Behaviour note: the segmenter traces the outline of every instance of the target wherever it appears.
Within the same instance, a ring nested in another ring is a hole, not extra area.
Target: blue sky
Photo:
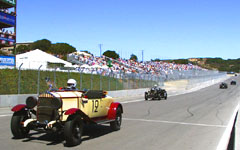
[[[193,57],[221,57],[225,59],[232,58],[240,58],[240,0],[142,0],[18,0],[17,9],[17,42],[23,42],[34,41],[45,38],[53,42],[51,43],[62,42],[66,42],[73,46],[78,50],[88,50],[94,54],[99,55],[99,48],[98,44],[103,44],[102,50],[114,50],[124,58],[129,58],[132,53],[138,56],[141,61],[142,58],[141,53],[144,49],[144,60],[148,60],[157,58],[164,59],[190,58]]]

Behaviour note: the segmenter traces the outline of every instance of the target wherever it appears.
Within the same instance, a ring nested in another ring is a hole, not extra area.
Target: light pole
[[[104,44],[99,44],[100,52],[100,58],[102,54],[102,45]]]

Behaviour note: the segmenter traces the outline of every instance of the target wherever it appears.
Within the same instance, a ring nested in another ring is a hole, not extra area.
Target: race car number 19
[[[98,112],[99,102],[99,100],[92,100],[92,112]]]

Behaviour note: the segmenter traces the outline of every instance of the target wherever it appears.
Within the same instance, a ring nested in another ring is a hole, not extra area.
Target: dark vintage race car
[[[87,91],[75,91],[59,90],[57,91],[47,92],[38,96],[38,98],[30,96],[26,100],[26,104],[19,104],[12,108],[13,114],[11,121],[11,130],[14,138],[23,138],[28,136],[30,130],[43,131],[49,133],[59,133],[63,134],[66,142],[66,145],[73,146],[77,145],[81,143],[81,138],[83,131],[83,126],[89,124],[98,124],[109,123],[113,131],[120,130],[122,118],[123,108],[121,104],[117,102],[114,102],[113,98],[107,95],[106,91],[95,91],[91,90]]]
[[[167,93],[165,89],[162,89],[158,87],[154,87],[149,90],[150,91],[145,92],[145,100],[148,100],[149,98],[152,99],[156,99],[161,100],[163,97],[166,101],[167,97]]]
[[[220,90],[221,89],[227,89],[228,87],[227,83],[223,82],[219,85]]]
[[[233,80],[229,83],[232,85],[236,85],[236,81]]]

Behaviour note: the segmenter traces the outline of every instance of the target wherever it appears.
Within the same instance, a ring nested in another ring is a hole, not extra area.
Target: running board
[[[111,122],[115,120],[100,120],[102,121],[98,121],[95,123],[100,124],[106,124]]]

